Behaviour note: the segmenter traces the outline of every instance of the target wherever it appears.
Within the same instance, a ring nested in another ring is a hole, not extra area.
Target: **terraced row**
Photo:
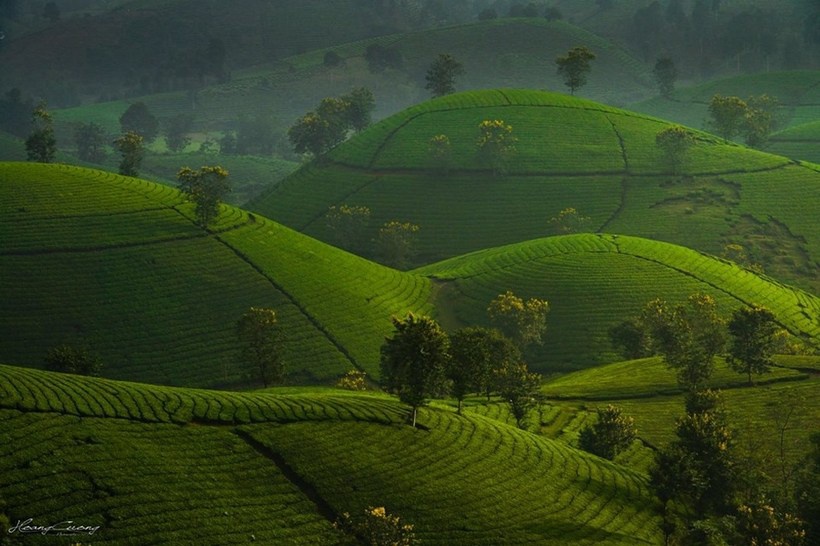
[[[649,511],[652,504],[642,478],[624,469],[504,425],[476,416],[457,418],[450,413],[423,410],[420,422],[430,430],[395,429],[354,423],[301,423],[282,428],[244,428],[259,441],[273,447],[335,507],[354,506],[354,513],[379,498],[378,503],[416,524],[417,535],[423,540],[443,544],[528,544],[630,544],[655,543],[657,532]]]

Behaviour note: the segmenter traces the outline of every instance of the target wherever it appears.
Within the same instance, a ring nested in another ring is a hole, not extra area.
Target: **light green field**
[[[562,94],[520,90],[488,90],[461,93],[420,104],[389,118],[332,150],[323,164],[309,164],[248,205],[252,209],[322,240],[333,240],[324,218],[329,207],[341,204],[368,206],[371,210],[371,230],[394,218],[419,224],[417,264],[550,234],[549,219],[570,206],[589,218],[583,230],[628,234],[671,242],[720,256],[727,243],[742,244],[752,260],[773,276],[816,292],[819,286],[820,235],[812,211],[820,205],[820,174],[811,165],[798,165],[789,159],[723,143],[710,135],[696,132],[697,143],[684,159],[680,175],[670,175],[653,139],[667,122]],[[508,161],[506,176],[493,176],[477,154],[478,125],[482,119],[504,119],[518,139],[515,155]],[[447,134],[452,144],[452,162],[447,172],[432,168],[427,158],[428,140],[435,134]]]
[[[741,304],[760,304],[772,309],[783,326],[809,344],[817,345],[820,335],[820,299],[806,292],[783,285],[732,264],[679,246],[634,237],[586,234],[542,239],[472,253],[418,269],[415,273],[431,276],[439,283],[438,308],[452,308],[452,322],[463,324],[487,324],[486,309],[492,299],[508,289],[525,298],[536,297],[549,301],[550,307],[544,344],[531,348],[527,356],[530,365],[543,372],[583,368],[617,360],[607,334],[608,330],[628,317],[637,315],[648,301],[657,298],[679,303],[695,292],[707,292],[715,297],[721,314],[727,316]]]
[[[225,205],[213,230],[206,233],[192,223],[192,208],[173,188],[103,172],[61,165],[2,163],[0,169],[0,291],[4,294],[0,304],[0,355],[9,362],[39,367],[48,349],[64,342],[88,344],[103,356],[105,376],[159,383],[202,386],[248,384],[248,368],[240,362],[234,324],[250,306],[276,308],[281,323],[286,365],[294,382],[327,382],[356,365],[373,374],[377,369],[379,345],[391,330],[390,315],[429,311],[430,284],[426,279],[387,269],[308,238],[258,216]]]
[[[408,410],[393,399],[378,395],[345,393],[331,390],[250,394],[225,393],[140,385],[0,366],[0,490],[10,521],[31,517],[38,521],[65,518],[101,528],[92,536],[94,543],[166,542],[208,544],[246,543],[333,544],[339,539],[330,523],[344,511],[356,515],[368,506],[383,506],[413,525],[417,536],[427,544],[592,544],[615,545],[657,544],[660,539],[653,502],[641,474],[476,414],[459,417],[452,410],[433,407],[420,411],[421,430],[404,425]]]

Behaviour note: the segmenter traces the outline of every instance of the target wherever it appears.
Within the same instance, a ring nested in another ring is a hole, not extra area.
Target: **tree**
[[[590,62],[596,59],[596,55],[585,46],[572,48],[565,56],[559,56],[555,61],[558,67],[557,71],[564,79],[565,85],[570,89],[572,94],[587,83],[587,75],[591,69]]]
[[[428,154],[431,166],[436,170],[442,173],[447,173],[452,161],[452,148],[450,140],[448,136],[444,134],[441,134],[432,136],[428,142]]]
[[[547,8],[545,14],[545,18],[550,22],[561,20],[563,18],[563,14],[560,9],[554,6],[552,6]]]
[[[135,132],[129,132],[120,136],[113,142],[114,146],[120,153],[122,157],[119,167],[119,173],[126,176],[137,177],[144,156],[143,137]]]
[[[526,302],[511,291],[507,291],[491,301],[487,309],[490,320],[499,330],[515,342],[520,350],[533,343],[541,344],[543,335],[546,330],[546,316],[549,310],[549,305],[547,301],[536,298],[530,298]]]
[[[680,126],[671,126],[658,132],[655,138],[656,144],[661,151],[663,159],[673,174],[678,173],[686,155],[695,142],[694,138],[689,131]]]
[[[391,267],[402,268],[407,266],[415,253],[415,239],[421,227],[412,223],[393,220],[386,223],[379,229],[376,241],[376,252],[383,262]]]
[[[724,96],[717,94],[712,97],[708,109],[711,119],[711,125],[722,138],[730,140],[742,132],[745,122],[748,107],[747,103],[738,97],[734,96]]]
[[[620,353],[625,359],[629,360],[643,358],[651,355],[650,341],[646,329],[639,319],[632,318],[624,321],[610,328],[608,332],[609,337],[612,344]]]
[[[360,206],[341,204],[339,207],[331,206],[326,215],[326,226],[331,230],[338,245],[342,248],[356,252],[362,252],[364,248],[371,211],[367,206]]]
[[[243,360],[251,364],[265,387],[281,381],[284,377],[284,364],[282,360],[279,336],[278,320],[274,309],[252,307],[236,322],[236,333],[239,340],[243,345],[241,353]]]
[[[673,60],[667,57],[657,59],[653,69],[653,75],[658,86],[660,95],[665,98],[670,98],[674,91],[676,81],[678,77],[678,71]]]
[[[670,309],[663,300],[654,300],[648,303],[642,314],[641,319],[648,329],[655,352],[660,353],[668,366],[676,371],[679,384],[690,391],[699,390],[709,378],[714,366],[714,358],[722,349],[725,343],[724,322],[717,313],[715,299],[707,294],[697,293],[690,296],[685,303]]]
[[[357,391],[363,391],[367,389],[366,377],[366,373],[360,370],[352,369],[345,373],[336,383],[336,387],[348,390]]]
[[[530,411],[538,405],[541,382],[541,376],[528,370],[526,364],[519,362],[515,363],[509,362],[495,372],[498,389],[501,396],[506,401],[518,427],[523,429],[525,420]]]
[[[74,134],[77,147],[77,154],[80,160],[96,163],[101,163],[105,160],[106,154],[105,145],[107,138],[106,132],[103,127],[93,122],[78,125]]]
[[[583,216],[574,208],[569,207],[560,211],[556,217],[552,217],[549,221],[552,227],[553,232],[557,234],[567,234],[583,232],[583,225],[587,223],[591,218]]]
[[[224,196],[230,189],[228,178],[229,172],[220,166],[204,166],[196,171],[187,167],[180,169],[177,174],[180,189],[195,205],[195,214],[197,222],[201,227],[206,228],[215,220],[219,212],[219,206]]]
[[[379,73],[384,71],[389,68],[400,69],[403,64],[403,60],[402,55],[398,48],[389,48],[377,43],[367,46],[364,57],[368,65],[368,68],[371,73]]]
[[[347,106],[346,112],[347,122],[356,133],[360,132],[370,125],[372,113],[375,108],[375,100],[373,94],[369,89],[362,87],[358,87],[353,89],[350,93],[341,97],[341,99]]]
[[[23,138],[28,135],[31,129],[31,116],[35,106],[31,98],[23,99],[22,91],[18,88],[11,88],[0,100],[0,126],[6,131],[16,136]]]
[[[311,153],[316,159],[345,139],[349,127],[348,118],[348,104],[343,100],[336,98],[324,98],[315,112],[309,112],[301,118],[289,129],[288,134],[289,139],[297,153]]]
[[[728,324],[730,338],[728,362],[731,368],[739,373],[747,374],[749,384],[752,385],[752,374],[762,374],[770,371],[770,366],[774,363],[771,359],[780,329],[772,312],[763,306],[739,307],[733,314]]]
[[[520,353],[513,343],[498,330],[480,327],[467,327],[457,331],[450,336],[450,358],[446,372],[447,378],[452,382],[451,393],[458,402],[458,413],[461,413],[463,400],[469,392],[487,392],[488,398],[495,381],[494,374],[503,367],[520,362]]]
[[[42,14],[44,18],[49,19],[53,24],[60,20],[61,13],[59,8],[54,1],[51,1],[46,3],[43,7],[43,12]]]
[[[121,129],[123,133],[133,132],[141,135],[146,143],[150,143],[156,138],[159,128],[159,122],[150,111],[147,105],[143,102],[138,102],[131,105],[119,118]]]
[[[191,130],[193,119],[190,115],[184,114],[178,114],[167,121],[165,133],[165,141],[168,149],[174,152],[178,152],[183,150],[190,144],[191,140],[187,133]]]
[[[409,313],[405,319],[392,318],[394,329],[393,336],[386,339],[381,348],[380,368],[383,387],[389,392],[398,394],[401,401],[412,406],[412,425],[415,429],[418,408],[426,403],[427,399],[441,393],[444,388],[445,371],[449,354],[449,339],[438,323],[429,317],[419,316]]]
[[[580,433],[579,440],[579,447],[586,451],[607,459],[611,460],[630,445],[638,435],[634,425],[634,419],[624,416],[621,409],[610,404],[606,408],[597,410],[597,419],[596,423],[583,429]]]
[[[754,546],[800,546],[804,545],[805,532],[802,521],[792,514],[782,511],[764,496],[738,506],[736,532],[742,543]]]
[[[776,126],[776,121],[775,114],[779,104],[777,98],[765,94],[751,97],[746,101],[747,107],[745,115],[745,141],[748,146],[758,147],[765,143]]]
[[[356,537],[356,544],[363,544],[369,546],[411,546],[416,543],[415,535],[413,531],[413,524],[402,523],[399,516],[388,513],[384,507],[369,507],[364,510],[364,516],[355,520],[347,512],[343,513],[339,521],[333,523],[335,527],[348,534]]]
[[[99,356],[93,353],[84,347],[79,347],[67,344],[62,344],[49,350],[45,358],[45,365],[48,370],[57,372],[91,376],[99,376],[102,367],[102,363]]]
[[[450,54],[439,54],[428,69],[426,76],[426,83],[425,88],[428,89],[433,97],[438,97],[451,94],[455,91],[455,79],[464,74],[464,66],[459,62]]]
[[[44,163],[49,163],[53,161],[55,157],[57,148],[54,133],[52,115],[48,111],[45,102],[41,102],[32,113],[32,131],[25,142],[25,146],[28,160]]]
[[[495,175],[504,171],[506,161],[515,153],[515,145],[517,139],[512,133],[513,129],[511,125],[507,124],[502,120],[484,120],[479,125],[480,134],[476,144],[479,153],[480,159],[488,165],[492,170]]]
[[[327,67],[335,67],[339,66],[343,64],[344,60],[339,54],[331,50],[326,52],[323,58],[323,65]]]

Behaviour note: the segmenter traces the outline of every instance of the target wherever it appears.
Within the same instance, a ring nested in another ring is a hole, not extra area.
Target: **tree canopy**
[[[433,97],[438,97],[451,94],[455,91],[455,79],[464,74],[464,66],[451,55],[442,53],[433,62],[427,71],[425,88],[428,89]]]
[[[556,58],[557,71],[564,79],[565,84],[570,90],[573,96],[576,90],[587,84],[587,76],[591,69],[591,61],[595,60],[596,56],[591,50],[584,46],[579,46],[571,49],[566,55]]]

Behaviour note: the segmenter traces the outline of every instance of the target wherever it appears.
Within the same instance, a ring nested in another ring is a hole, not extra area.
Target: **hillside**
[[[10,521],[32,517],[35,523],[47,524],[62,518],[99,528],[90,539],[96,544],[191,542],[199,544],[245,543],[336,544],[340,537],[330,524],[343,512],[359,515],[366,506],[383,506],[414,526],[417,537],[426,544],[589,544],[616,545],[657,544],[661,537],[644,476],[628,469],[478,415],[458,416],[450,410],[430,408],[420,411],[421,430],[403,424],[408,410],[390,397],[325,390],[237,394],[141,385],[0,366],[0,494]]]
[[[715,297],[721,314],[727,316],[741,304],[760,304],[772,309],[781,325],[808,344],[816,347],[820,342],[820,299],[808,293],[783,285],[727,262],[675,245],[625,236],[583,234],[541,239],[480,251],[421,268],[413,272],[432,277],[439,285],[437,309],[451,309],[449,320],[455,324],[481,324],[487,322],[486,307],[495,296],[509,289],[524,298],[537,297],[550,302],[544,345],[531,348],[527,361],[541,372],[583,368],[617,360],[607,334],[609,328],[638,313],[648,301],[659,297],[670,302],[682,302],[693,292],[707,292]]]
[[[325,245],[265,219],[224,205],[216,226],[206,233],[192,222],[192,208],[173,188],[80,167],[0,162],[0,359],[22,365],[40,366],[47,350],[61,343],[86,344],[102,356],[105,376],[166,384],[201,386],[253,384],[250,370],[239,362],[235,323],[250,306],[275,308],[282,328],[284,357],[292,382],[326,382],[355,366],[375,373],[381,341],[391,330],[390,315],[429,310],[430,285],[426,279],[388,269]]]
[[[796,159],[804,160],[820,164],[820,122],[813,121],[787,128],[772,135],[766,146],[768,151]]]
[[[655,143],[655,135],[669,124],[653,118],[562,94],[519,90],[490,90],[460,93],[424,103],[392,116],[333,149],[322,163],[308,164],[248,208],[323,240],[332,240],[323,217],[330,206],[342,204],[369,206],[373,229],[392,219],[418,223],[418,263],[426,263],[483,248],[536,238],[550,233],[549,219],[571,206],[590,219],[583,229],[653,238],[720,255],[728,242],[742,245],[751,260],[773,276],[815,291],[820,288],[817,263],[820,256],[820,236],[812,211],[820,205],[820,172],[787,159],[729,144],[704,133],[696,133],[697,142],[687,155],[678,175],[671,175]],[[477,155],[478,124],[485,119],[501,119],[511,125],[518,140],[505,176],[494,176]],[[432,167],[428,155],[428,140],[436,134],[447,134],[453,148],[447,172]]]

